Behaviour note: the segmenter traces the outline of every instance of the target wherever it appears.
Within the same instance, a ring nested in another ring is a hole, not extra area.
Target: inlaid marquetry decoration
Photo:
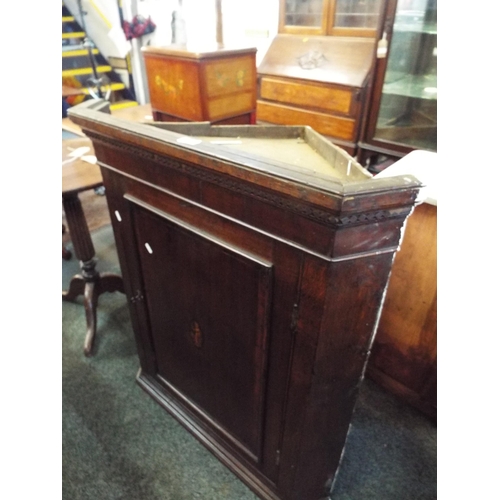
[[[179,79],[176,85],[172,85],[172,84],[164,80],[160,75],[156,75],[154,80],[157,87],[158,87],[170,98],[174,99],[178,97],[178,91],[182,91],[184,84],[184,79]]]
[[[236,74],[236,82],[239,87],[241,87],[244,85],[246,72],[243,70],[238,70]]]
[[[245,78],[248,72],[248,71],[241,69],[236,71],[234,75],[225,73],[222,73],[218,71],[215,74],[216,81],[218,85],[223,88],[228,86],[228,84],[235,83],[239,87],[243,87],[245,83]]]
[[[196,321],[193,321],[191,327],[190,336],[193,343],[197,348],[201,348],[203,344],[203,337],[202,332],[199,325]]]
[[[226,87],[230,79],[230,78],[227,74],[216,71],[215,75],[217,84],[220,87]]]

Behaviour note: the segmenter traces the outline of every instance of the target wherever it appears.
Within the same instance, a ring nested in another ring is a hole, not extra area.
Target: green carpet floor
[[[94,357],[86,358],[83,354],[85,319],[81,296],[75,303],[62,302],[62,378],[63,400],[62,499],[67,500],[257,500],[256,496],[193,437],[134,383],[139,366],[125,296],[115,293],[100,296],[98,310],[98,329]],[[436,425],[426,417],[386,392],[369,380],[364,380],[335,487],[333,500],[429,500],[437,498],[436,475]],[[107,226],[92,233],[100,271],[119,272],[111,226]],[[78,263],[74,257],[62,263],[63,289],[67,286],[72,275],[78,273]]]

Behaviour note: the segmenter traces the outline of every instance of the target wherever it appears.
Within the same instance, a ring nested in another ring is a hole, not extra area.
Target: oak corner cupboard
[[[377,58],[372,89],[366,112],[367,120],[361,135],[359,160],[364,166],[368,166],[380,157],[398,159],[415,150],[437,151],[437,0],[388,0],[382,37],[387,41],[387,51],[380,51]]]
[[[257,120],[261,122],[290,125],[297,124],[308,125],[351,154],[355,154],[360,131],[365,96],[372,70],[376,45],[376,37],[381,18],[383,4],[382,0],[282,0],[280,4],[280,16],[278,34],[273,41],[258,68],[257,111]]]
[[[392,264],[407,216],[412,212],[421,184],[409,175],[376,180],[349,155],[309,127],[249,125],[214,126],[207,123],[131,123],[95,110],[92,101],[70,109],[70,116],[91,140],[102,172],[140,362],[139,385],[263,500],[317,500],[330,498],[360,384],[368,358]]]

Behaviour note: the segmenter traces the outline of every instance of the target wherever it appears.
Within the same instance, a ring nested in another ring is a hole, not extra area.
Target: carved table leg
[[[64,260],[68,260],[71,259],[72,253],[71,255],[71,251],[66,248],[63,243],[62,248],[62,257]],[[65,232],[65,227],[63,223],[62,228],[62,234],[66,233]]]
[[[84,354],[89,357],[92,353],[93,343],[96,331],[97,321],[96,313],[99,295],[105,292],[113,292],[118,291],[124,293],[122,277],[112,273],[100,273],[96,270],[95,251],[82,207],[77,194],[63,196],[63,204],[75,254],[80,262],[81,274],[73,276],[67,291],[62,292],[63,300],[73,301],[78,295],[83,295],[87,326],[87,330],[84,345]]]

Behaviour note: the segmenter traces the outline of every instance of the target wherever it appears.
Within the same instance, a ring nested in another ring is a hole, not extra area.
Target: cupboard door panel
[[[187,225],[177,225],[174,221],[149,212],[141,207],[133,207],[134,225],[137,232],[137,242],[158,372],[157,378],[181,393],[197,413],[208,421],[215,422],[222,435],[255,462],[261,462],[263,409],[266,378],[268,331],[270,310],[272,266],[267,262]]]

